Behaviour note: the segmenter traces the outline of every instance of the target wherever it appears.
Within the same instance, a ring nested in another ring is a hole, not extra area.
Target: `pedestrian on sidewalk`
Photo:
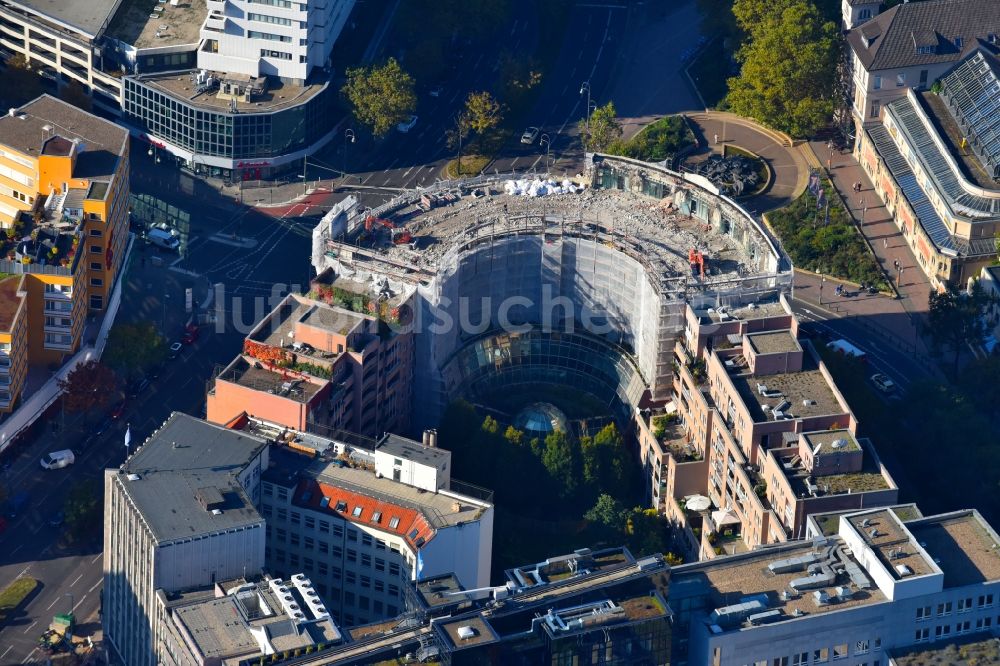
[[[716,132],[714,135],[714,139],[713,143],[716,144],[720,143],[719,142],[719,136]]]
[[[887,249],[888,245],[887,237],[884,237],[883,240],[884,249]]]

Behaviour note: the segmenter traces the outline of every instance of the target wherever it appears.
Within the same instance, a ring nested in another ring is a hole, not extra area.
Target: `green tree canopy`
[[[114,326],[110,332],[104,356],[104,361],[123,375],[130,377],[139,375],[165,359],[167,348],[166,342],[152,322],[141,322],[134,324],[123,324]]]
[[[589,521],[612,529],[619,533],[624,532],[629,512],[619,500],[606,493],[602,493],[598,497],[595,505],[584,514],[584,518]]]
[[[465,115],[470,129],[481,135],[491,131],[499,125],[503,118],[503,107],[488,91],[469,93],[465,103]]]
[[[576,450],[566,433],[557,430],[549,434],[544,441],[545,447],[542,456],[542,463],[552,479],[557,485],[560,496],[569,497],[574,493],[577,487],[577,480],[576,469],[578,468]]]
[[[969,293],[952,288],[940,293],[931,292],[929,300],[928,326],[926,330],[936,351],[950,350],[952,354],[952,375],[957,377],[961,352],[970,345],[978,347],[982,345],[988,332],[985,315],[986,309],[993,301],[977,280]]]
[[[587,150],[598,152],[604,151],[623,135],[623,127],[618,119],[616,108],[613,102],[609,102],[603,106],[598,107],[591,113],[588,132],[586,119],[580,120],[580,132]]]
[[[384,65],[354,68],[347,70],[347,81],[342,90],[352,106],[353,112],[357,120],[367,126],[375,136],[381,137],[390,132],[394,126],[403,121],[416,108],[416,98],[413,79],[399,64],[395,59],[390,58]]]
[[[113,397],[117,387],[117,379],[115,373],[107,366],[94,359],[80,364],[67,374],[65,379],[59,380],[58,384],[63,393],[63,400],[66,409],[73,412],[91,412],[99,410],[107,406]]]
[[[833,22],[823,20],[816,7],[806,0],[736,0],[733,11],[748,37],[736,55],[741,65],[740,75],[729,80],[728,102],[733,112],[752,118],[797,137],[808,136],[828,121],[834,109],[833,91],[835,87],[838,46],[837,26]]]
[[[627,483],[628,456],[623,440],[614,423],[609,423],[592,438],[587,437],[580,440],[584,481],[593,486],[601,493],[620,491]]]

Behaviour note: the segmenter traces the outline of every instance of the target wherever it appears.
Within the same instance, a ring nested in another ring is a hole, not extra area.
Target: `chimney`
[[[425,429],[422,434],[422,446],[430,446],[429,442],[430,440],[430,429]]]
[[[10,117],[16,117],[17,113],[17,109],[15,108],[9,108],[8,115]]]
[[[427,446],[431,448],[437,448],[438,440],[438,434],[436,429],[430,429],[427,431],[429,434]]]
[[[452,503],[452,512],[455,513],[460,513],[462,509],[462,506],[460,502],[456,501]]]

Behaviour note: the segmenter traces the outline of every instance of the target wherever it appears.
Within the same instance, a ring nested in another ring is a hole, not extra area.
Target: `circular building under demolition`
[[[400,331],[414,335],[414,429],[435,426],[448,402],[460,397],[513,414],[535,402],[553,402],[571,419],[608,415],[625,424],[637,408],[655,405],[670,399],[674,342],[684,325],[685,304],[735,306],[774,299],[791,285],[791,262],[759,221],[704,178],[625,158],[588,154],[586,172],[572,183],[484,176],[406,192],[376,209],[364,210],[350,197],[329,212],[313,233],[313,266],[325,284],[390,306]]]

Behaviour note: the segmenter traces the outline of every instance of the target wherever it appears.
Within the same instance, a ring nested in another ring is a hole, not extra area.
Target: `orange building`
[[[298,430],[316,429],[346,430],[374,438],[386,432],[405,433],[410,423],[413,345],[411,333],[395,334],[377,314],[363,314],[308,297],[290,294],[249,333],[244,344],[244,351],[216,376],[207,396],[207,421],[225,425],[245,413],[255,418]]]
[[[0,345],[10,335],[11,368],[23,358],[18,381],[11,375],[5,402],[0,388],[0,412],[13,411],[22,391],[26,365],[58,366],[79,349],[88,313],[104,309],[120,270],[128,235],[127,216],[129,192],[128,134],[124,129],[46,94],[31,102],[0,117],[0,229],[4,231],[0,253],[0,272],[18,277],[16,288],[5,283],[0,290]]]

